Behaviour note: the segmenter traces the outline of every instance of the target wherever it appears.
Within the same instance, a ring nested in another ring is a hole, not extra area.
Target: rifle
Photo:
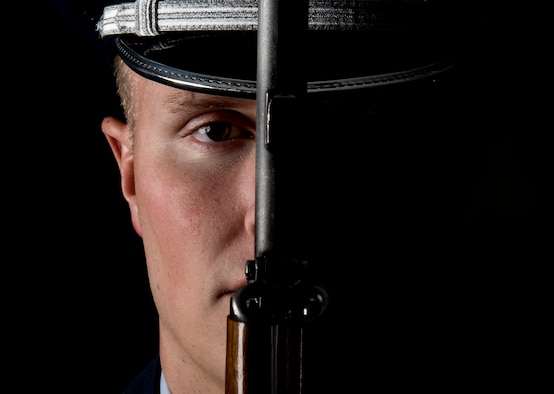
[[[246,263],[247,284],[232,296],[227,327],[226,394],[266,393],[271,394],[302,394],[303,375],[304,326],[321,315],[327,305],[327,294],[324,289],[309,282],[308,262],[300,256],[294,235],[295,215],[290,213],[295,196],[289,185],[283,188],[283,184],[294,178],[295,162],[288,162],[292,156],[288,154],[283,134],[293,135],[302,131],[293,129],[302,123],[300,110],[306,91],[305,73],[301,69],[303,44],[307,30],[308,0],[262,0],[259,4],[258,37],[257,104],[256,213],[255,259]]]
[[[439,335],[434,330],[438,316],[444,319],[442,300],[452,300],[447,290],[439,287],[421,267],[403,263],[418,254],[432,260],[442,258],[435,245],[430,249],[419,224],[431,219],[437,224],[436,239],[442,239],[452,225],[443,220],[441,213],[432,218],[422,207],[441,212],[440,202],[426,198],[433,193],[413,196],[412,190],[421,190],[421,174],[431,174],[423,188],[439,191],[444,186],[433,177],[444,171],[448,179],[448,156],[438,166],[421,158],[437,156],[425,138],[441,136],[455,110],[448,98],[450,72],[458,55],[466,51],[466,39],[458,28],[466,14],[434,2],[349,2],[353,25],[341,32],[341,40],[321,40],[312,53],[327,51],[332,42],[333,57],[310,59],[312,65],[343,72],[323,78],[328,84],[307,83],[306,57],[308,0],[261,0],[259,4],[258,37],[257,113],[256,212],[255,260],[246,262],[247,285],[233,295],[228,316],[226,394],[300,394],[324,391],[327,377],[332,376],[344,392],[360,390],[354,377],[367,378],[369,370],[373,381],[392,382],[398,374],[429,382],[425,370],[431,365],[451,375],[441,344],[448,343],[451,352],[460,353],[448,336],[454,331]],[[318,244],[352,245],[333,251],[326,247],[305,259],[305,248],[297,220],[306,213],[296,208],[302,182],[297,173],[309,175],[300,150],[307,148],[306,157],[316,151],[334,153],[317,163],[315,174],[335,174],[330,187],[319,193],[341,209],[340,216],[324,218],[339,230],[316,235]],[[348,142],[347,154],[337,156],[329,131],[345,131]],[[350,170],[358,170],[359,178],[347,182],[336,166]],[[373,316],[371,330],[356,319],[360,313]],[[332,266],[335,261],[364,265],[366,271],[362,276],[349,264]],[[353,232],[345,218],[369,226]],[[317,138],[295,138],[307,130],[316,130]],[[327,88],[341,94],[339,101],[324,95]],[[313,284],[314,271],[324,279],[322,288]],[[425,125],[425,134],[411,133],[415,124]],[[314,360],[311,345],[319,346],[320,360]],[[450,240],[446,237],[440,251],[446,255]],[[337,190],[344,190],[348,199],[336,199]],[[363,63],[362,49],[371,55],[368,63]],[[352,359],[352,351],[369,357]],[[386,257],[372,258],[377,249]],[[307,99],[308,93],[320,96],[315,100]],[[417,357],[432,354],[424,363]],[[393,64],[394,72],[381,74]],[[304,115],[314,108],[316,116]],[[296,137],[285,141],[283,134]],[[386,44],[379,43],[384,34]]]

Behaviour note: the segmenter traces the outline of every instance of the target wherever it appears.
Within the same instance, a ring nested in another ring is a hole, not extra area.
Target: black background
[[[4,319],[6,348],[13,351],[14,371],[23,374],[18,384],[63,392],[118,393],[156,352],[156,321],[145,274],[141,245],[131,226],[128,210],[120,191],[117,168],[99,126],[103,116],[118,113],[110,71],[101,49],[86,31],[81,31],[67,7],[60,13],[56,2],[41,2],[24,11],[25,23],[14,17],[14,33],[6,33],[3,57],[5,96],[4,155],[5,247],[5,298]],[[541,375],[544,367],[533,361],[543,347],[544,317],[551,312],[551,303],[543,301],[548,288],[546,270],[552,263],[552,195],[549,191],[552,175],[548,138],[552,130],[542,64],[547,52],[537,40],[542,26],[537,21],[539,10],[484,7],[488,17],[487,31],[482,40],[476,70],[478,82],[467,99],[468,109],[480,114],[472,124],[483,133],[478,177],[469,186],[474,199],[468,205],[469,214],[464,231],[476,233],[475,262],[468,255],[468,266],[485,257],[490,267],[479,284],[489,289],[481,303],[472,299],[471,307],[480,307],[495,346],[489,349],[488,360],[507,371],[496,384],[527,384]],[[85,19],[97,17],[92,11]]]
[[[3,189],[6,204],[8,264],[12,273],[4,278],[6,289],[10,287],[4,325],[10,334],[6,334],[7,347],[15,351],[15,371],[22,374],[21,386],[23,392],[63,392],[118,393],[157,351],[155,314],[147,284],[141,244],[132,227],[127,206],[120,191],[117,167],[100,128],[102,117],[119,113],[109,68],[102,50],[89,31],[80,27],[82,14],[70,8],[56,9],[56,2],[39,1],[22,11],[27,20],[19,25],[17,35],[7,40],[5,85],[9,85],[7,117],[12,121],[4,141],[5,174],[10,183]]]

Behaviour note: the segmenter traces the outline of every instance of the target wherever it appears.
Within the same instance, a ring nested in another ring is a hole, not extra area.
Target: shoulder
[[[142,371],[139,375],[137,375],[129,385],[125,389],[122,394],[158,394],[160,386],[161,368],[159,356],[156,356]]]

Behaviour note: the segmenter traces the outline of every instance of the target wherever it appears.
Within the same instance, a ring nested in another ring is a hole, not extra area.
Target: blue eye
[[[195,133],[195,138],[203,142],[221,142],[241,138],[253,138],[252,133],[240,127],[228,122],[213,122],[200,127],[199,127]]]
[[[196,138],[202,141],[208,142],[209,141],[224,141],[230,138],[232,131],[232,127],[229,123],[223,122],[214,122],[207,125],[203,126],[198,129],[196,134]]]

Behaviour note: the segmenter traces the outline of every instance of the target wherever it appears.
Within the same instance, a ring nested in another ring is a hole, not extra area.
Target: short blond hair
[[[134,99],[136,88],[137,79],[130,68],[126,65],[120,57],[116,55],[114,62],[114,73],[117,92],[123,112],[123,114],[131,132],[131,141],[134,141],[134,135],[136,116],[136,107]]]

